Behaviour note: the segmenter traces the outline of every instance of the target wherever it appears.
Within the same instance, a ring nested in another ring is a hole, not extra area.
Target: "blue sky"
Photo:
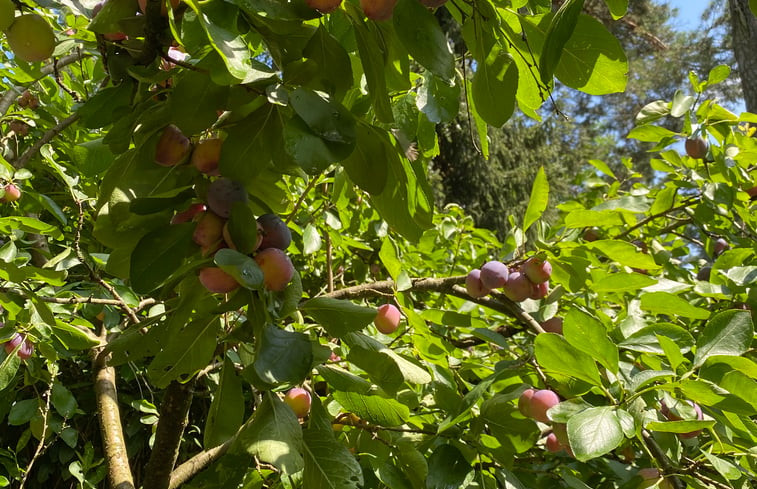
[[[711,0],[668,0],[668,3],[673,7],[678,8],[678,17],[674,24],[685,29],[691,29],[697,27],[702,13],[709,4]]]

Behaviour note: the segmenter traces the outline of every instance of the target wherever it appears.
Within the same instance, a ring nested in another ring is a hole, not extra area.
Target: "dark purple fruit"
[[[248,199],[247,192],[241,183],[225,178],[218,178],[209,185],[207,192],[207,202],[210,209],[219,216],[226,218],[230,216],[232,205],[236,202],[246,203]]]
[[[269,248],[277,248],[281,250],[286,250],[291,242],[291,233],[285,222],[281,218],[274,214],[264,214],[256,219],[262,228],[262,240],[258,249],[261,250]]]

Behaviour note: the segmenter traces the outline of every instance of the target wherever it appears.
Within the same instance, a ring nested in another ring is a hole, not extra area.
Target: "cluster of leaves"
[[[556,222],[543,222],[550,184],[539,171],[522,226],[514,222],[505,242],[480,229],[455,205],[435,214],[425,164],[438,150],[434,125],[455,116],[461,89],[467,94],[477,130],[504,124],[517,103],[523,113],[535,113],[555,75],[565,84],[594,94],[623,89],[626,63],[618,44],[600,23],[580,13],[583,1],[568,1],[554,14],[550,2],[502,1],[453,2],[448,6],[478,67],[470,81],[460,75],[436,17],[414,0],[399,0],[391,22],[367,22],[353,0],[324,17],[298,1],[186,2],[160,18],[160,2],[149,0],[143,16],[132,0],[109,0],[91,23],[92,1],[34,5],[58,29],[57,63],[41,66],[8,59],[4,65],[3,124],[23,119],[30,130],[5,136],[0,178],[22,187],[21,200],[3,206],[0,303],[4,307],[2,341],[21,331],[38,346],[28,361],[0,353],[0,417],[3,423],[0,484],[96,487],[107,475],[113,485],[155,487],[502,487],[619,487],[637,483],[636,471],[612,453],[627,448],[637,467],[654,465],[694,487],[749,487],[755,475],[753,323],[748,311],[731,311],[737,303],[754,303],[755,221],[746,189],[754,186],[754,141],[737,124],[744,122],[713,102],[683,95],[648,106],[632,136],[658,142],[660,183],[627,189],[601,161],[575,200],[561,204]],[[191,224],[168,226],[172,215],[203,195],[209,180],[188,166],[162,167],[153,162],[159,134],[170,123],[195,139],[212,132],[224,136],[220,173],[243,184],[250,195],[249,215],[273,212],[285,216],[294,235],[288,251],[300,273],[282,293],[264,291],[255,262],[228,249],[214,259],[244,285],[230,296],[212,295],[201,287],[195,272],[209,261],[191,241]],[[550,257],[555,288],[545,300],[516,305],[501,297],[473,300],[460,288],[465,272],[493,258],[515,263],[538,249]],[[553,422],[566,422],[574,458],[544,453],[540,441],[545,427],[519,414],[514,400],[529,386],[550,387],[567,400],[550,412]],[[695,160],[665,149],[696,123],[714,138],[710,161]],[[664,422],[654,411],[665,396],[695,400],[707,415],[704,421]],[[392,338],[371,327],[377,304],[391,301],[400,307],[407,321]],[[315,394],[309,417],[300,423],[278,392],[302,384]],[[727,238],[732,247],[715,260],[709,282],[694,281],[695,256],[711,255],[713,238]],[[565,319],[565,336],[541,333],[538,322],[560,313]],[[171,37],[190,55],[184,62],[160,63]],[[667,116],[684,117],[684,132],[678,135],[650,123]],[[39,107],[12,105],[22,86],[39,96]],[[702,438],[682,444],[673,434],[708,428]],[[716,71],[707,82],[692,81],[696,94],[724,77]],[[581,230],[594,225],[605,239],[586,242]],[[606,1],[615,16],[623,15],[623,1]],[[128,37],[113,42],[102,36],[118,31]],[[524,233],[534,226],[538,237],[532,243]]]

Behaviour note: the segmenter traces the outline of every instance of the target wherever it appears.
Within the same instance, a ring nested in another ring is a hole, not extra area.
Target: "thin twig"
[[[327,230],[325,234],[326,245],[327,275],[327,279],[328,293],[334,293],[334,285],[333,262],[333,251],[331,239]]]
[[[692,203],[700,198],[700,194],[698,194],[684,200],[678,205],[648,216],[611,239],[621,239],[627,236],[635,230],[644,226],[650,222],[660,217],[662,217],[670,213],[685,209]]]
[[[64,130],[70,126],[80,118],[79,114],[75,113],[64,119],[55,126],[44,133],[42,137],[39,139],[21,155],[18,159],[13,162],[14,167],[18,169],[23,168],[29,161],[44,145],[48,143]]]
[[[287,217],[286,221],[284,222],[288,224],[294,217],[297,211],[308,194],[311,189],[317,184],[319,179],[320,179],[320,175],[311,178],[306,187],[295,204],[291,212]]]
[[[34,454],[31,459],[25,470],[19,489],[23,489],[30,474],[32,468],[36,461],[43,452],[45,448],[45,440],[48,427],[48,421],[50,409],[51,393],[53,383],[55,379],[55,375],[51,375],[50,381],[49,381],[45,395],[46,399],[42,422],[42,427],[40,439]]]

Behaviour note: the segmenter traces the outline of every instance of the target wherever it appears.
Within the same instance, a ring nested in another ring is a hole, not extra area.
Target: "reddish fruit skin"
[[[18,357],[22,360],[25,360],[31,357],[34,351],[34,345],[26,338],[17,352]]]
[[[543,389],[535,392],[531,399],[531,412],[535,420],[545,423],[549,423],[550,421],[547,415],[547,410],[560,402],[559,396],[554,392],[548,389]]]
[[[5,194],[0,201],[5,202],[13,202],[19,200],[21,196],[21,191],[15,184],[9,183],[4,186]]]
[[[219,216],[226,218],[230,216],[232,205],[236,202],[246,203],[249,197],[246,190],[242,184],[227,178],[218,178],[209,185],[207,192],[207,199],[208,207]]]
[[[553,317],[541,323],[542,328],[549,333],[554,333],[562,335],[563,333],[563,319],[560,317]]]
[[[376,21],[383,21],[391,18],[397,2],[397,0],[360,0],[360,4],[363,11],[367,18]]]
[[[192,165],[196,167],[201,172],[213,176],[219,176],[218,166],[220,159],[222,145],[223,141],[219,138],[213,138],[200,141],[193,150],[190,161]]]
[[[530,282],[526,276],[516,271],[509,274],[507,281],[503,288],[504,294],[511,300],[515,302],[521,302],[530,297],[532,290],[532,282]]]
[[[306,0],[306,4],[311,8],[317,10],[322,13],[326,14],[332,12],[338,8],[341,4],[343,0]]]
[[[554,433],[550,433],[546,438],[545,446],[548,451],[554,453],[560,452],[562,450],[562,446]]]
[[[584,232],[583,239],[588,242],[592,242],[597,240],[600,239],[600,234],[598,229],[596,228],[589,228]]]
[[[533,396],[536,391],[530,388],[524,391],[519,398],[518,403],[518,408],[521,413],[524,417],[530,418],[532,417],[531,404],[531,400]]]
[[[699,159],[703,159],[706,157],[709,146],[708,141],[701,137],[691,138],[686,139],[685,144],[685,148],[687,155],[693,158]]]
[[[170,222],[172,224],[179,224],[193,220],[197,215],[206,211],[206,206],[200,203],[196,203],[189,206],[185,211],[179,212],[173,216]]]
[[[660,481],[658,487],[660,489],[673,489],[672,483],[665,479],[659,480],[663,477],[657,468],[645,468],[638,471],[637,475],[641,477],[643,481],[638,487],[639,489],[643,489],[652,487]]]
[[[697,280],[705,281],[709,281],[710,280],[711,272],[711,267],[709,266],[705,266],[699,270],[696,276]]]
[[[4,344],[4,348],[7,354],[11,354],[16,348],[19,345],[24,341],[24,337],[17,333],[15,333],[13,337]]]
[[[267,289],[274,291],[283,291],[294,276],[294,268],[292,263],[288,256],[281,250],[277,248],[268,248],[257,253],[254,259],[262,271],[264,276],[264,284]]]
[[[312,400],[310,394],[307,390],[300,388],[292,388],[284,397],[284,401],[294,412],[298,418],[303,418],[309,414]]]
[[[748,195],[749,195],[751,199],[755,199],[757,196],[757,186],[745,189],[745,191]]]
[[[428,8],[437,8],[446,3],[448,1],[446,0],[419,0],[421,4]]]
[[[722,238],[718,238],[714,244],[713,251],[714,256],[716,257],[720,255],[728,249],[731,248],[729,244],[726,240]]]
[[[186,158],[189,154],[191,147],[190,141],[181,131],[177,126],[172,124],[165,127],[156,145],[155,158],[155,162],[160,165],[169,167],[183,163]]]
[[[375,320],[374,318],[374,324],[379,331],[384,334],[390,334],[397,330],[401,319],[401,314],[398,308],[391,304],[384,304],[379,307]]]
[[[469,295],[474,298],[478,298],[483,297],[489,294],[491,290],[484,286],[480,278],[481,270],[475,269],[470,271],[466,277],[466,290]]]
[[[239,284],[233,277],[221,269],[216,267],[207,267],[200,270],[199,279],[202,285],[209,291],[213,293],[228,293],[238,288]]]
[[[262,240],[258,249],[277,248],[281,250],[286,250],[289,246],[291,242],[291,232],[285,222],[278,216],[274,214],[265,214],[258,217],[257,220],[262,230]]]
[[[498,261],[490,261],[481,266],[480,279],[483,285],[490,290],[503,287],[507,281],[509,276],[508,266],[503,263]]]
[[[200,214],[193,235],[193,241],[205,250],[208,250],[219,243],[222,238],[223,228],[225,221],[213,212],[207,211]]]
[[[522,266],[521,271],[527,276],[529,280],[535,284],[539,284],[548,281],[552,272],[552,266],[548,261],[533,257],[527,260]]]
[[[538,300],[542,299],[548,295],[549,291],[549,281],[536,284],[532,284],[532,290],[530,298],[534,300]]]

